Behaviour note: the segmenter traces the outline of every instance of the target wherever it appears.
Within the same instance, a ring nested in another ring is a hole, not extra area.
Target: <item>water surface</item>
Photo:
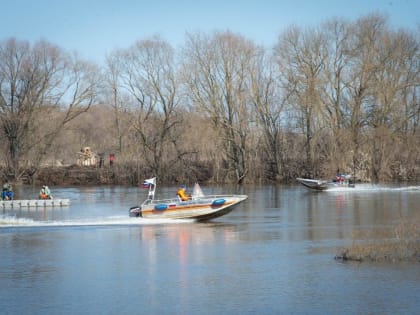
[[[358,231],[392,227],[402,218],[417,218],[420,211],[420,186],[394,187],[362,185],[354,189],[315,193],[300,186],[288,186],[202,187],[205,193],[233,193],[248,194],[249,199],[227,215],[205,223],[198,223],[191,220],[176,221],[128,218],[128,209],[146,197],[146,191],[135,187],[111,187],[65,188],[51,187],[55,197],[71,198],[70,207],[18,209],[0,209],[0,314],[416,314],[420,308],[420,267],[418,262],[404,263],[343,263],[333,259],[339,248],[349,246]],[[30,186],[16,189],[17,196],[36,196],[38,191]],[[176,194],[176,187],[158,187],[158,192],[163,198]]]

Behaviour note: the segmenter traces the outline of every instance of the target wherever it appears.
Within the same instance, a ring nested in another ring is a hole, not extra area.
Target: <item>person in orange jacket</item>
[[[43,186],[40,191],[39,195],[39,199],[52,199],[52,197],[49,189],[48,186],[44,185]]]
[[[178,190],[177,193],[177,194],[182,201],[187,201],[187,200],[191,199],[191,195],[186,193],[186,187],[185,185],[181,185]]]

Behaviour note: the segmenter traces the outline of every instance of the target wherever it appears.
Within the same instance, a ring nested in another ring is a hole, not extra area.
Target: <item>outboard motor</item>
[[[139,206],[133,206],[135,207],[131,207],[129,211],[129,216],[132,217],[140,217],[141,215],[141,207]]]

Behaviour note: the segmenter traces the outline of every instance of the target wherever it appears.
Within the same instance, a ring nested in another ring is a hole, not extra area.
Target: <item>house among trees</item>
[[[90,147],[85,147],[81,149],[81,152],[78,152],[79,157],[78,157],[77,161],[77,165],[82,166],[96,166],[98,159],[97,154],[93,153]]]

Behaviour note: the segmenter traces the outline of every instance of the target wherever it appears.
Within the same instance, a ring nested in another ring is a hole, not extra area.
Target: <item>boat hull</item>
[[[11,208],[32,207],[48,207],[69,206],[70,204],[70,199],[34,199],[30,200],[1,200],[0,203],[0,208]]]
[[[340,182],[329,181],[312,179],[300,178],[296,178],[296,180],[304,186],[310,189],[320,191],[331,190],[337,188],[354,188],[354,185],[346,181],[340,183]]]
[[[198,221],[204,221],[216,218],[225,215],[233,210],[240,203],[247,199],[246,195],[226,195],[224,196],[205,196],[186,201],[172,200],[150,201],[150,203],[143,204],[141,207],[132,207],[130,210],[130,216],[140,216],[144,218],[167,219],[194,219]]]

